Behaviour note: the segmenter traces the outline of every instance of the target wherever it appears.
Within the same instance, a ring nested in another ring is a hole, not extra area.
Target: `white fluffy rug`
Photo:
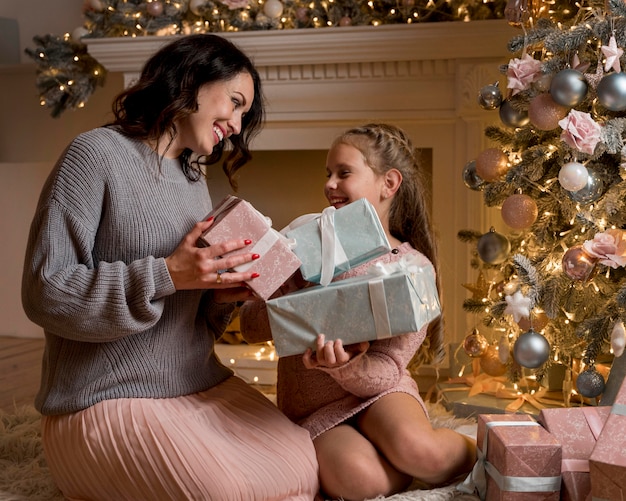
[[[43,454],[40,438],[39,423],[40,417],[33,407],[23,407],[10,414],[0,410],[0,501],[64,501],[63,497],[51,480]],[[477,497],[466,495],[455,491],[456,482],[448,486],[432,489],[426,489],[417,484],[412,485],[409,491],[386,498],[378,497],[376,501],[386,500],[391,501],[442,501],[453,500],[462,501],[477,500]],[[439,404],[427,404],[434,427],[447,427],[475,437],[476,425],[474,420],[456,418]]]

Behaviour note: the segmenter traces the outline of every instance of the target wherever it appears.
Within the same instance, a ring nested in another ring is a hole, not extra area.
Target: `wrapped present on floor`
[[[536,390],[520,387],[516,389],[507,380],[504,376],[490,376],[483,373],[475,375],[470,375],[458,378],[452,378],[445,382],[438,382],[434,389],[436,398],[443,406],[457,417],[461,418],[474,417],[480,414],[519,413],[537,416],[543,408],[560,408],[564,406],[562,392],[551,392],[543,388]]]
[[[294,251],[302,261],[301,272],[304,279],[311,282],[327,285],[333,277],[354,267],[390,251],[390,245],[374,207],[364,197],[336,210],[332,207],[328,207],[320,214],[305,215],[296,219],[281,231],[287,238],[295,240],[296,244]]]
[[[524,501],[551,500],[558,501],[560,497],[561,478],[560,474],[562,457],[561,446],[533,417],[523,414],[483,414],[478,416],[477,433],[478,459],[473,470],[463,483],[456,488],[464,493],[477,494],[481,500]]]
[[[626,380],[621,386],[615,397],[614,403],[610,408],[610,412],[589,459],[591,483],[591,494],[594,501],[622,500],[626,498]]]
[[[589,459],[610,412],[610,407],[580,407],[556,409],[542,409],[537,421],[560,442],[562,447],[562,500],[569,501],[584,501],[590,495],[591,487]]]
[[[267,307],[272,335],[277,353],[280,357],[304,353],[308,347],[315,349],[317,335],[324,332],[327,340],[341,339],[345,345],[419,331],[424,326],[440,314],[440,307],[432,264],[422,255],[406,255],[396,262],[387,264],[378,263],[372,266],[368,275],[337,281],[325,287],[320,285],[307,288],[267,301]]]
[[[208,246],[235,239],[251,239],[253,244],[227,254],[254,253],[259,254],[260,258],[248,263],[233,268],[234,271],[244,272],[252,269],[260,275],[246,283],[257,296],[263,299],[267,299],[301,266],[301,261],[294,253],[292,248],[294,244],[285,237],[271,227],[270,221],[253,207],[250,203],[239,198],[229,195],[221,201],[207,217],[214,216],[214,221],[211,227],[198,239],[198,246]]]

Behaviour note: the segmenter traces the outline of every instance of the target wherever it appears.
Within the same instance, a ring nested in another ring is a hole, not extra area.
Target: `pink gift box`
[[[516,501],[559,500],[560,496],[562,451],[559,442],[532,417],[526,414],[480,414],[478,418],[477,435],[478,459],[470,476],[457,488],[464,492],[477,493],[480,498],[488,501],[497,500]]]
[[[610,407],[577,407],[569,408],[542,409],[537,421],[558,440],[562,447],[562,501],[584,501],[591,494],[591,485],[589,459],[598,438],[610,413]]]
[[[626,382],[623,382],[610,409],[610,413],[590,457],[591,494],[594,501],[619,500],[626,498]]]
[[[206,217],[213,216],[214,221],[211,227],[198,239],[198,246],[208,246],[234,239],[252,239],[252,244],[241,249],[227,253],[229,255],[244,253],[256,253],[260,255],[259,259],[233,268],[234,272],[252,270],[259,273],[259,277],[246,282],[258,297],[267,300],[301,265],[301,261],[292,250],[290,241],[271,227],[270,221],[253,207],[250,203],[239,198],[229,195],[220,202]]]

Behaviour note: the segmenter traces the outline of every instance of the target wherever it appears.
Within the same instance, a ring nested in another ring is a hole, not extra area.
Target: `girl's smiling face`
[[[338,209],[361,198],[366,198],[379,213],[380,204],[385,198],[384,193],[385,187],[384,176],[377,174],[367,163],[361,152],[353,146],[339,142],[329,150],[327,157],[327,181],[324,188],[325,195],[331,205]]]

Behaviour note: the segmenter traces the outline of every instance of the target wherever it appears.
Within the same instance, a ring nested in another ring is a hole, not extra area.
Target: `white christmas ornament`
[[[86,27],[80,26],[76,28],[75,28],[72,33],[72,39],[76,41],[80,41],[80,39],[88,34],[90,32],[85,28]]]
[[[103,11],[105,6],[104,5],[102,1],[103,0],[86,0],[86,6],[97,12],[101,12]]]
[[[200,7],[202,7],[206,2],[206,0],[190,0],[189,5],[189,9],[193,14],[197,15],[201,15]]]
[[[283,3],[278,0],[268,0],[265,4],[263,11],[268,17],[273,18],[278,18],[282,14],[283,10]]]
[[[570,191],[578,191],[586,186],[589,178],[589,173],[587,169],[583,164],[576,162],[568,162],[561,167],[558,177],[559,182],[564,189]]]
[[[612,330],[610,343],[615,357],[620,357],[623,353],[626,346],[626,331],[623,322],[619,321],[615,323],[615,324]]]
[[[521,291],[517,291],[512,296],[508,295],[504,297],[508,305],[503,313],[507,314],[511,314],[516,322],[519,322],[522,317],[527,318],[530,316],[531,299],[524,296]]]

